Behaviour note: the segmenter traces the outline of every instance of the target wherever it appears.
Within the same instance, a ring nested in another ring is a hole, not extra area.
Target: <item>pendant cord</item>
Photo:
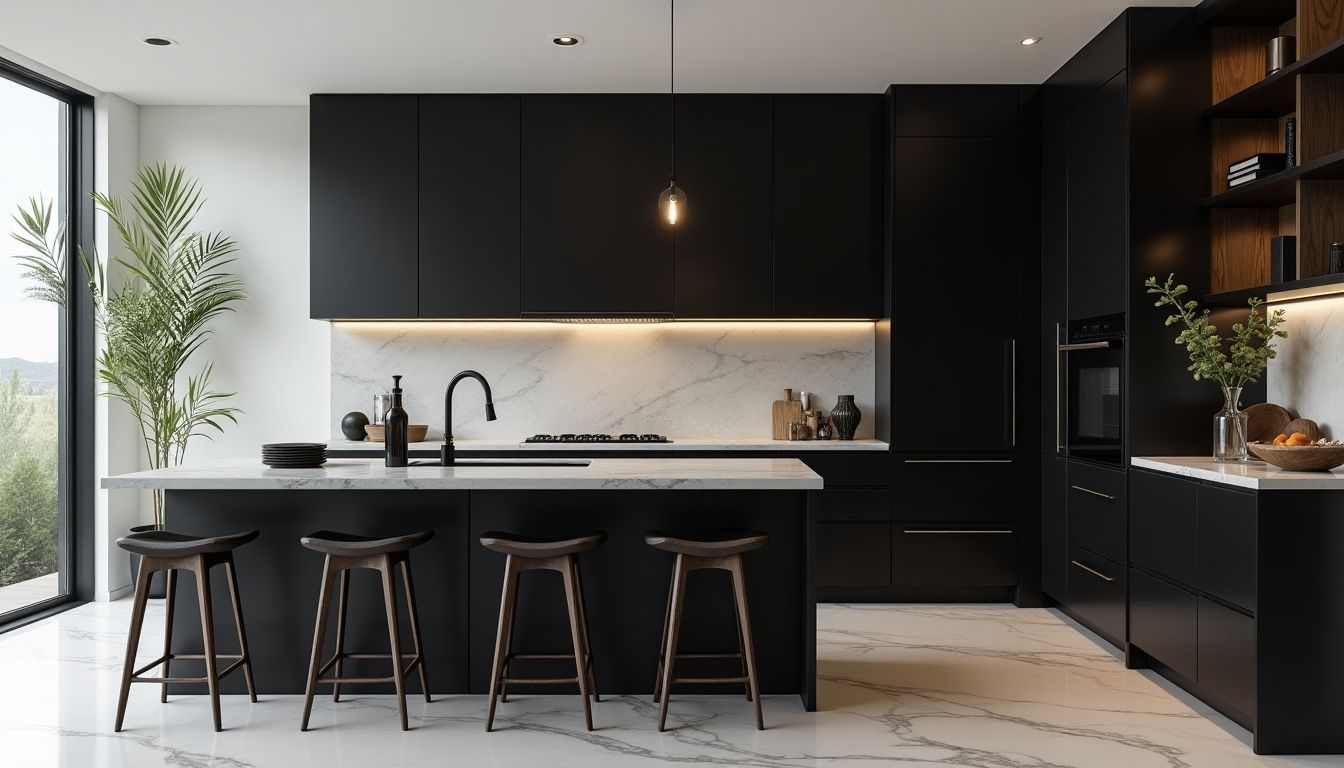
[[[671,173],[670,180],[675,186],[675,121],[676,117],[675,100],[675,0],[669,0],[670,11],[669,22],[670,37],[669,44],[670,55],[669,78],[669,87],[671,103]]]

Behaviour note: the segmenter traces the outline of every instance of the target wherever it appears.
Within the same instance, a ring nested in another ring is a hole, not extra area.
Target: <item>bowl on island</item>
[[[424,441],[427,435],[428,425],[420,424],[410,424],[408,427],[408,442],[412,443]],[[378,425],[370,424],[365,427],[366,433],[366,440],[370,442],[384,442],[385,436],[385,425],[381,424]]]
[[[1286,470],[1307,471],[1328,471],[1344,464],[1344,443],[1331,443],[1321,440],[1311,444],[1296,446],[1279,446],[1263,443],[1249,443],[1248,448],[1254,455],[1268,463]]]

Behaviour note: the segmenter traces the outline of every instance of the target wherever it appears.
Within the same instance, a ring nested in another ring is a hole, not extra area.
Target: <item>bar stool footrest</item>
[[[713,684],[744,683],[748,682],[749,678],[745,676],[735,676],[731,677],[712,677],[672,678],[671,684]]]
[[[323,677],[338,661],[347,660],[390,660],[394,657],[389,653],[343,653],[334,654],[317,672],[316,684],[362,684],[391,683],[395,682],[395,676],[379,677],[363,677],[347,678]],[[422,655],[408,653],[401,656],[403,660],[409,659],[409,663],[403,668],[403,677],[407,676],[422,663]]]

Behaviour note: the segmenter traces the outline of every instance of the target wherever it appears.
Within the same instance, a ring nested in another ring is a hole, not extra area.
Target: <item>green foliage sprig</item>
[[[1144,284],[1148,293],[1158,296],[1155,307],[1171,306],[1175,312],[1164,320],[1167,326],[1178,324],[1184,325],[1174,342],[1185,346],[1191,361],[1189,368],[1195,380],[1211,380],[1226,388],[1238,388],[1257,381],[1266,368],[1269,360],[1276,357],[1274,339],[1287,337],[1287,333],[1280,327],[1286,318],[1283,309],[1261,312],[1262,299],[1253,297],[1248,300],[1250,310],[1245,322],[1233,324],[1231,340],[1224,340],[1209,318],[1210,312],[1207,308],[1200,313],[1198,301],[1181,299],[1188,291],[1188,286],[1174,283],[1174,275],[1169,275],[1165,282],[1159,283],[1156,277],[1149,277]]]

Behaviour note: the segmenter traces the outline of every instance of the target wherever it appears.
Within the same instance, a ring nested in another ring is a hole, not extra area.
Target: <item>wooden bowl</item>
[[[366,440],[370,442],[384,442],[385,438],[385,425],[380,424],[378,425],[370,424],[365,427],[366,435]],[[424,441],[427,435],[428,425],[418,424],[410,424],[408,427],[408,440],[412,443]]]
[[[1344,465],[1344,446],[1277,446],[1266,444],[1249,444],[1248,448],[1255,455],[1270,464],[1287,470],[1308,471],[1326,471]]]

